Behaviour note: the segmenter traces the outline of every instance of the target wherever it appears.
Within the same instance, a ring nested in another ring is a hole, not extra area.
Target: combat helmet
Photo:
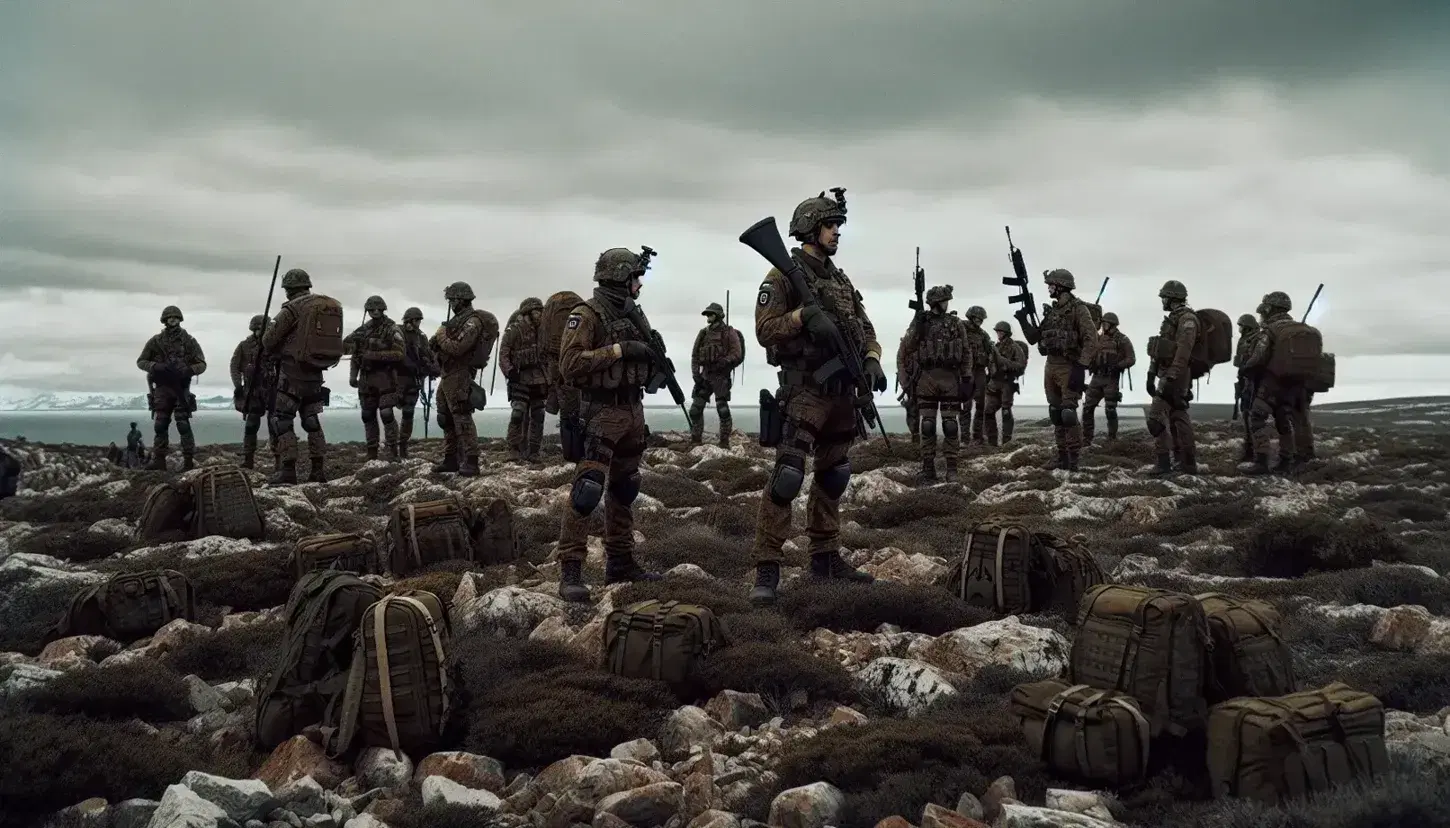
[[[1263,305],[1271,310],[1277,310],[1282,312],[1286,312],[1292,310],[1292,302],[1289,296],[1284,291],[1274,291],[1264,295],[1262,302]]]
[[[724,315],[724,311],[721,305],[716,302],[712,302],[702,311],[702,315],[707,315],[714,314],[722,318]]]
[[[987,314],[984,308],[980,306],[972,306],[966,311],[966,316],[969,320],[973,320],[979,324],[986,319]]]
[[[421,321],[423,317],[421,309],[414,307],[408,307],[403,314],[403,321]]]
[[[474,291],[468,283],[462,281],[458,281],[449,285],[445,288],[444,295],[445,299],[450,300],[472,301],[475,297]]]
[[[790,235],[800,241],[814,241],[815,235],[822,224],[829,221],[846,222],[847,211],[843,188],[831,188],[835,198],[827,198],[824,189],[818,196],[805,199],[795,208],[789,228]]]
[[[1246,313],[1240,316],[1237,321],[1237,326],[1241,328],[1257,329],[1260,325],[1254,315]]]
[[[174,306],[166,306],[161,313],[160,317],[160,321],[164,323],[166,319],[174,317],[180,320],[184,321],[184,317],[181,311],[178,307]]]
[[[369,312],[375,310],[386,311],[387,307],[386,303],[382,297],[375,295],[366,298],[364,310]]]
[[[643,254],[637,254],[625,248],[612,248],[601,253],[595,264],[594,280],[603,283],[625,284],[634,277],[643,275],[648,268],[650,256],[654,255],[654,251],[645,245]]]
[[[1113,312],[1107,312],[1102,314],[1101,319],[1101,324],[1117,326],[1119,325],[1119,317]]]
[[[935,286],[929,289],[924,297],[927,305],[934,305],[939,303],[951,301],[954,293],[952,285],[944,285],[942,286]]]
[[[1163,285],[1158,294],[1160,299],[1171,299],[1181,301],[1186,301],[1187,297],[1187,291],[1183,283],[1177,280],[1168,280]]]
[[[1075,277],[1070,271],[1064,268],[1057,268],[1043,272],[1045,284],[1058,286],[1066,290],[1075,290]]]
[[[267,321],[267,317],[262,314],[258,314],[251,317],[249,324],[249,330],[255,332],[261,330]]]
[[[1011,325],[1006,320],[995,323],[994,330],[998,332],[1004,333],[1010,336],[1013,330]]]
[[[302,288],[311,289],[312,285],[309,274],[305,270],[298,268],[292,268],[283,275],[281,284],[284,290],[289,290]]]
[[[540,311],[544,308],[543,303],[538,297],[529,297],[522,300],[518,309],[518,313],[522,314],[534,311]]]

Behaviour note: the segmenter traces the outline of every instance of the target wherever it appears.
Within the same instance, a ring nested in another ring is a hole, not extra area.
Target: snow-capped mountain
[[[147,408],[145,395],[118,395],[44,392],[33,396],[20,398],[0,398],[0,411],[22,411],[33,412],[56,411],[113,411],[118,410],[143,411]],[[210,394],[204,390],[197,394],[197,410],[233,410],[231,394]],[[341,394],[334,392],[330,401],[330,408],[357,408],[356,394]]]

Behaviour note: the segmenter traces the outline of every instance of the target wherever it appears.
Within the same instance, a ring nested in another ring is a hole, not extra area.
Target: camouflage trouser
[[[704,411],[711,397],[714,395],[719,423],[720,442],[725,443],[733,432],[733,424],[730,406],[732,381],[729,374],[719,375],[707,373],[696,378],[692,394],[692,403],[690,409],[690,416],[692,424],[692,438],[697,441],[703,439],[704,421]]]
[[[1014,380],[993,378],[987,382],[985,392],[984,417],[984,430],[987,442],[993,445],[998,445],[998,433],[997,412],[1001,411],[1001,442],[1006,443],[1012,439],[1015,423],[1012,407],[1018,387]]]
[[[772,562],[781,560],[783,545],[791,529],[792,505],[804,483],[805,459],[813,458],[813,472],[807,505],[807,531],[811,553],[838,552],[840,497],[844,494],[850,473],[848,451],[856,436],[857,411],[849,394],[826,394],[819,390],[798,386],[785,389],[783,408],[786,422],[781,442],[777,448],[775,468],[762,493],[753,552],[756,562]]]
[[[1189,408],[1190,380],[1185,376],[1171,382],[1162,379],[1157,386],[1158,395],[1154,397],[1148,413],[1147,428],[1154,440],[1159,454],[1176,455],[1184,459],[1196,457],[1195,438]]]
[[[975,442],[979,443],[983,442],[985,430],[985,407],[987,376],[985,370],[974,371],[971,377],[973,385],[971,397],[962,401],[965,420],[969,418],[971,429],[971,439]]]
[[[170,426],[174,418],[180,443],[184,457],[193,457],[195,449],[195,441],[190,421],[194,398],[189,392],[157,384],[152,392],[154,439],[153,440],[153,453],[159,457],[164,456],[168,450]]]
[[[538,455],[542,437],[548,387],[544,385],[530,385],[510,382],[507,388],[511,411],[507,432],[507,443],[514,452],[525,457],[532,458]]]
[[[1049,357],[1044,370],[1044,385],[1050,420],[1053,425],[1056,446],[1059,452],[1076,453],[1080,451],[1082,443],[1082,427],[1078,417],[1078,406],[1082,392],[1069,389],[1069,382],[1073,364],[1069,361],[1060,357]]]
[[[397,441],[400,447],[405,446],[410,442],[414,426],[415,414],[422,388],[414,382],[406,382],[398,394],[397,406],[400,410]]]
[[[1123,401],[1117,371],[1107,371],[1102,375],[1095,375],[1084,395],[1081,417],[1082,423],[1082,439],[1084,444],[1091,444],[1095,431],[1095,416],[1097,405],[1103,404],[1108,439],[1116,439],[1118,430],[1117,405]]]
[[[371,451],[376,451],[379,446],[380,439],[379,418],[382,424],[383,439],[389,451],[396,451],[400,437],[394,409],[398,407],[400,399],[395,386],[391,385],[384,386],[367,384],[366,380],[358,389],[361,417],[364,424],[366,447]]]
[[[546,413],[558,415],[564,417],[577,415],[580,409],[580,393],[578,388],[550,383],[545,401],[545,409]]]
[[[462,464],[468,457],[477,457],[479,451],[476,427],[472,416],[474,412],[470,399],[473,372],[469,368],[444,374],[437,383],[436,392],[437,421],[443,432],[443,460],[456,456]]]
[[[1254,454],[1265,455],[1270,453],[1271,442],[1278,437],[1280,459],[1294,459],[1296,440],[1293,431],[1293,422],[1296,410],[1304,407],[1304,393],[1301,387],[1286,387],[1266,378],[1257,383],[1250,413]]]
[[[270,428],[275,437],[277,455],[281,460],[295,462],[298,457],[298,441],[294,428],[294,421],[300,417],[301,427],[306,434],[310,459],[316,462],[324,461],[326,454],[326,441],[320,420],[320,415],[324,409],[325,392],[322,379],[300,379],[283,374],[279,379],[275,405],[270,418]]]
[[[919,433],[920,455],[924,468],[933,467],[937,448],[937,419],[939,411],[942,423],[943,449],[942,453],[949,469],[954,471],[957,466],[960,441],[960,419],[963,409],[962,380],[954,369],[933,368],[924,370],[918,376],[914,390],[919,413]]]
[[[276,436],[271,429],[271,420],[267,416],[266,407],[271,397],[270,387],[261,387],[253,391],[249,402],[243,389],[241,402],[236,403],[237,409],[247,409],[240,411],[244,418],[243,447],[244,455],[253,456],[258,448],[258,435],[264,419],[269,427],[269,441],[274,457],[277,456],[277,443]]]
[[[631,555],[634,549],[632,504],[638,495],[640,484],[639,463],[646,447],[647,432],[642,402],[620,404],[583,401],[580,408],[585,430],[584,458],[577,464],[570,504],[592,483],[603,487],[604,523],[604,545],[607,557]],[[557,555],[560,561],[584,560],[587,552],[587,529],[589,517],[572,507],[564,509]]]
[[[1295,447],[1297,459],[1301,461],[1312,459],[1315,455],[1313,432],[1313,428],[1309,412],[1314,392],[1305,392],[1302,404],[1291,412],[1291,419],[1295,440]]]
[[[906,419],[907,427],[909,433],[912,437],[914,442],[919,439],[919,431],[920,427],[919,414],[919,407],[918,403],[914,397],[909,394],[903,398],[902,405]]]

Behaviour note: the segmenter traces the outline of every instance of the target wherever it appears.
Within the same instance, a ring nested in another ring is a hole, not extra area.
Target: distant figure
[[[19,485],[21,473],[21,467],[20,462],[0,448],[0,499],[15,496]]]
[[[122,451],[113,440],[109,445],[106,456],[108,461],[115,465],[124,465],[124,457]]]
[[[124,457],[124,465],[128,468],[138,468],[145,460],[144,438],[136,422],[131,422],[127,438],[127,446]]]

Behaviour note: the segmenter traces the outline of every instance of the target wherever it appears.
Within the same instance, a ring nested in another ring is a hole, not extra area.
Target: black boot
[[[1240,457],[1238,461],[1240,463],[1252,463],[1255,459],[1254,451],[1251,443],[1246,441],[1243,445]]]
[[[1191,475],[1198,475],[1198,467],[1196,461],[1196,456],[1191,454],[1186,454],[1179,468],[1180,473]]]
[[[368,446],[366,450],[366,460],[369,461],[377,460],[378,458],[379,451],[377,446]]]
[[[145,466],[145,470],[158,470],[163,471],[167,470],[166,460],[165,460],[168,449],[165,447],[153,447],[152,458],[150,462]]]
[[[1295,469],[1297,465],[1294,455],[1280,452],[1278,461],[1273,470],[1275,473],[1287,476],[1291,474]]]
[[[780,580],[780,566],[778,562],[759,562],[756,566],[756,576],[755,583],[749,594],[749,599],[752,605],[759,607],[765,607],[775,605],[777,598],[777,592]]]
[[[642,581],[657,581],[662,580],[663,576],[657,573],[646,570],[635,561],[632,554],[627,553],[622,555],[606,557],[605,580],[606,585],[618,583]]]
[[[1050,461],[1042,467],[1047,470],[1068,470],[1071,464],[1069,452],[1064,449],[1059,449],[1056,459]]]
[[[573,560],[561,562],[561,579],[558,593],[560,598],[570,603],[587,603],[590,597],[588,589],[584,584],[582,571],[583,561]]]
[[[451,454],[443,458],[442,462],[434,465],[430,470],[434,473],[441,473],[458,472],[460,467],[458,459],[455,455]]]
[[[387,459],[391,462],[398,461],[401,457],[399,445],[390,445],[387,450]]]
[[[458,466],[457,473],[462,477],[471,477],[479,475],[478,459],[478,455],[474,454],[467,457],[463,463]]]
[[[1245,474],[1257,476],[1266,475],[1271,472],[1267,453],[1257,453],[1247,468],[1243,469]]]
[[[1157,464],[1152,474],[1156,476],[1167,476],[1173,473],[1172,455],[1167,453],[1160,452],[1157,457]]]
[[[935,462],[935,457],[931,458],[924,458],[921,473],[923,480],[936,482],[937,476]]]
[[[838,550],[824,553],[812,553],[810,564],[810,575],[817,580],[843,580],[856,583],[872,583],[875,579],[869,574],[854,568],[841,557]]]
[[[1079,452],[1069,452],[1068,455],[1066,469],[1070,471],[1077,471],[1079,466]]]
[[[311,458],[311,470],[308,478],[308,482],[323,483],[327,482],[324,469],[325,463],[324,459],[320,458]]]
[[[188,471],[195,468],[194,457],[190,454],[183,454],[183,471]]]
[[[255,464],[255,456],[253,452],[245,453],[241,462],[241,467],[247,469],[253,469]]]
[[[285,485],[296,484],[298,480],[296,472],[296,460],[282,460],[280,467],[277,472],[272,475],[269,481],[272,485]]]
[[[406,459],[408,456],[408,442],[400,442],[397,449],[398,459]]]

